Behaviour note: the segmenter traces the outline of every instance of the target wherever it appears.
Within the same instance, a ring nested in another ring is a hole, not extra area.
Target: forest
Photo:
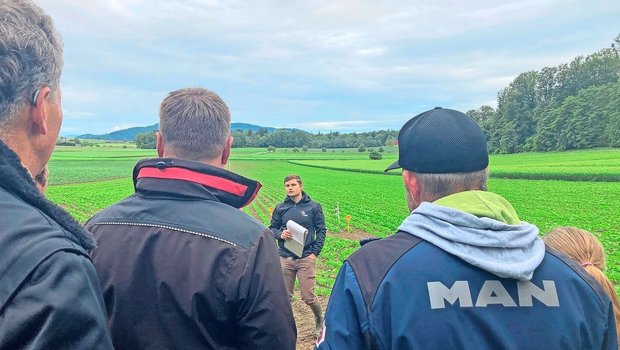
[[[497,108],[485,106],[466,112],[482,126],[486,134],[490,153],[515,153],[527,151],[549,151],[596,148],[601,147],[620,147],[620,35],[618,35],[610,47],[584,57],[580,56],[565,64],[522,73],[497,95]]]

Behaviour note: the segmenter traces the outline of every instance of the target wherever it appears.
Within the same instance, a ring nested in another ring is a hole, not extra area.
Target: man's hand
[[[317,257],[314,253],[311,254],[307,257],[314,261],[315,259],[316,261]]]
[[[287,230],[283,230],[281,234],[281,239],[286,240],[291,239],[293,235],[291,231]]]

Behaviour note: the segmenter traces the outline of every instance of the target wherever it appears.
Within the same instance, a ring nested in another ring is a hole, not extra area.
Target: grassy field
[[[284,198],[282,178],[289,173],[299,173],[305,181],[304,189],[322,204],[330,233],[325,248],[319,259],[318,285],[320,294],[327,295],[342,261],[359,246],[353,238],[359,238],[360,234],[382,237],[393,233],[407,213],[402,179],[398,176],[386,176],[378,173],[397,157],[394,149],[387,149],[383,160],[372,161],[355,149],[323,152],[319,150],[298,153],[279,149],[274,153],[267,153],[265,149],[234,149],[229,168],[245,176],[259,180],[264,186],[254,203],[243,210],[268,225],[270,214],[269,210]],[[620,205],[620,181],[567,181],[561,174],[589,174],[593,176],[620,174],[620,150],[594,150],[575,152],[492,156],[491,160],[492,174],[503,171],[514,175],[525,174],[522,179],[490,178],[489,190],[499,193],[513,203],[522,220],[536,224],[543,233],[557,226],[577,226],[591,231],[600,238],[608,253],[609,276],[616,282],[620,281],[620,221],[618,217]],[[156,156],[154,151],[114,147],[58,147],[50,163],[50,184],[48,197],[65,207],[82,223],[99,210],[131,194],[134,188],[130,178],[134,164],[139,158]],[[553,174],[562,180],[531,180],[527,174]],[[323,168],[334,164],[354,171],[335,171]],[[349,235],[345,215],[351,215]],[[375,169],[377,173],[361,173],[360,170]],[[339,208],[340,218],[335,212]]]
[[[497,178],[553,180],[584,181],[606,181],[615,182],[620,181],[620,149],[601,149],[597,150],[562,152],[536,153],[529,153],[505,155],[491,155],[490,160],[490,176]],[[297,164],[322,168],[373,173],[382,173],[386,166],[397,159],[397,153],[384,153],[384,159],[371,161],[367,157],[354,159],[301,159],[291,161]],[[386,174],[393,175],[400,175],[399,171],[393,171]]]
[[[311,197],[319,201],[323,207],[328,227],[333,232],[346,230],[345,215],[352,215],[351,224],[353,230],[360,230],[381,238],[394,232],[407,214],[404,190],[401,177],[351,172],[336,172],[325,169],[307,167],[275,161],[264,162],[238,161],[233,163],[233,170],[260,180],[264,187],[261,194],[251,206],[251,213],[267,223],[269,218],[269,207],[273,207],[284,198],[282,179],[287,173],[294,172],[300,174],[305,182],[304,187]],[[557,226],[577,226],[591,231],[600,238],[607,250],[611,277],[616,281],[620,281],[620,270],[617,265],[620,260],[620,222],[618,218],[618,209],[620,205],[620,182],[591,182],[536,180],[489,179],[489,190],[500,194],[511,202],[523,220],[537,225],[543,234]],[[340,224],[334,211],[337,206],[340,210]],[[336,276],[331,274],[326,277],[326,281]]]

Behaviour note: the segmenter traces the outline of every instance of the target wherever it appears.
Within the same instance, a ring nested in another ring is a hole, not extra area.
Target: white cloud
[[[493,0],[451,0],[421,1],[321,0],[310,2],[295,0],[289,2],[194,0],[173,1],[155,0],[38,0],[39,4],[52,15],[65,40],[65,67],[63,81],[63,99],[68,120],[100,121],[97,127],[126,124],[128,118],[137,125],[146,125],[157,118],[157,107],[167,92],[183,86],[200,85],[219,91],[237,116],[256,124],[282,123],[301,116],[335,127],[361,128],[371,124],[355,124],[363,119],[386,121],[373,116],[382,115],[382,108],[394,106],[396,115],[423,106],[438,104],[462,106],[490,100],[519,73],[567,62],[577,55],[590,53],[611,41],[618,31],[607,24],[620,15],[620,2],[608,2],[599,6],[574,0],[527,0],[516,2]],[[349,126],[332,124],[335,115],[351,120]],[[583,29],[574,33],[575,22]],[[595,37],[612,33],[596,42]]]
[[[122,124],[116,125],[112,127],[111,132],[125,129],[133,127],[141,126],[131,123],[124,123]]]
[[[373,57],[377,56],[381,56],[385,54],[388,50],[388,48],[386,47],[370,47],[368,48],[360,49],[356,51],[357,54],[361,56]]]
[[[331,121],[311,122],[297,123],[291,124],[297,127],[315,130],[335,130],[350,129],[355,127],[366,126],[371,124],[375,124],[379,121],[365,120],[348,120],[346,121]]]
[[[63,119],[68,120],[79,120],[90,119],[98,116],[97,114],[93,112],[83,111],[76,111],[70,110],[66,108],[63,108]]]

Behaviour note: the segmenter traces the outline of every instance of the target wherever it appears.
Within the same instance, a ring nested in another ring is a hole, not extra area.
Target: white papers
[[[284,248],[285,248],[298,257],[301,257],[303,253],[305,240],[308,230],[302,226],[292,220],[288,220],[286,224],[287,230],[292,233],[292,238],[285,240],[284,244]]]

